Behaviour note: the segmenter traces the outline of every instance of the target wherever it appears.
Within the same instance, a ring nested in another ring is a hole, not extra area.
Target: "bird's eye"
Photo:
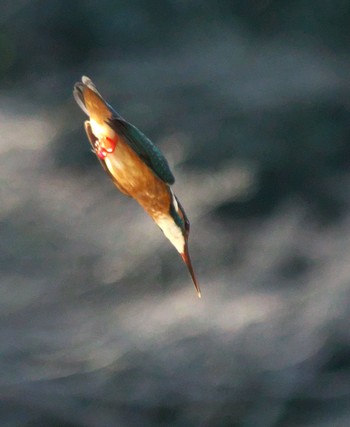
[[[189,235],[190,227],[190,223],[188,219],[186,218],[188,217],[184,217],[184,219],[185,231],[187,236]]]

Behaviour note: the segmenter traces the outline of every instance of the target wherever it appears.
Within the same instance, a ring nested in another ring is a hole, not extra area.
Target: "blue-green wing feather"
[[[158,177],[168,184],[171,185],[176,181],[171,171],[167,161],[159,149],[138,129],[133,125],[123,119],[119,115],[115,116],[109,120],[108,123],[119,135],[123,136],[128,144],[137,154],[150,168]]]

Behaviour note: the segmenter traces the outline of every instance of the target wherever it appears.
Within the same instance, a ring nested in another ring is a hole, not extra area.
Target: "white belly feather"
[[[90,119],[90,123],[92,131],[96,138],[100,140],[104,137],[108,137],[112,139],[114,138],[116,134],[111,127],[106,124],[103,124],[99,123],[92,119]]]

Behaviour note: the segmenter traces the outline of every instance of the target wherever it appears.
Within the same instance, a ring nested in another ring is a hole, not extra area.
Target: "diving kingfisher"
[[[138,129],[119,115],[103,98],[89,77],[83,76],[82,81],[75,84],[73,93],[76,101],[82,110],[90,117],[84,124],[86,133],[93,150],[107,174],[109,175],[115,185],[122,193],[135,199],[157,224],[179,253],[187,266],[195,287],[198,297],[201,298],[201,291],[195,275],[189,253],[188,242],[190,224],[183,208],[171,188],[175,181],[174,177],[165,158],[158,148]]]

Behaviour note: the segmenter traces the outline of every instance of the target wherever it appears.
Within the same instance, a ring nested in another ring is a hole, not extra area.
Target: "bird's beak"
[[[197,293],[198,298],[201,298],[201,291],[194,272],[192,265],[191,259],[189,254],[188,245],[186,242],[185,246],[184,251],[185,252],[181,253],[181,256],[185,264],[186,264],[192,279]]]

